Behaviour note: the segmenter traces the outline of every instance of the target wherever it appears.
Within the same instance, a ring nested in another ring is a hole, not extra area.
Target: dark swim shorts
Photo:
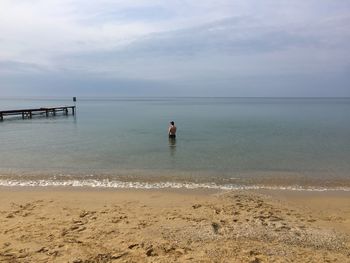
[[[169,138],[175,139],[176,137],[176,135],[174,134],[169,134]]]

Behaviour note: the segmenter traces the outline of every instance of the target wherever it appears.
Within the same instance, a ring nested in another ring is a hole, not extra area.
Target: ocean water
[[[114,98],[104,99],[78,98],[76,116],[35,117],[31,119],[11,118],[7,117],[0,124],[0,185],[56,185],[118,187],[175,187],[244,188],[267,187],[303,189],[350,189],[350,98]],[[0,110],[63,105],[72,105],[71,98],[66,99],[0,99]],[[177,141],[169,141],[167,134],[168,122],[174,120],[178,128]]]

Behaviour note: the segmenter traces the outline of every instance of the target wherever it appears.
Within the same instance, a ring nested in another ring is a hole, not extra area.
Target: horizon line
[[[165,99],[200,98],[215,98],[219,99],[234,98],[240,99],[241,98],[250,98],[255,99],[253,98],[266,99],[350,99],[350,96],[4,96],[0,96],[0,100],[15,99],[71,99],[75,97],[78,99],[102,99],[106,100],[121,99]]]

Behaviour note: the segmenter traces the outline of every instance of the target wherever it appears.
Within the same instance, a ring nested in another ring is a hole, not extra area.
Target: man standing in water
[[[174,139],[176,138],[176,131],[177,129],[174,123],[174,121],[171,121],[170,124],[168,131],[169,138]]]

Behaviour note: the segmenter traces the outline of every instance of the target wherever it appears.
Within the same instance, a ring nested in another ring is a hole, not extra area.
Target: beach
[[[192,190],[170,189],[154,190],[47,187],[2,187],[0,193],[1,202],[0,207],[0,262],[199,262],[350,262],[350,192],[342,191],[322,191],[252,190],[238,191],[206,190],[200,189]]]
[[[0,0],[0,263],[107,263],[111,262],[150,263],[195,262],[206,263],[251,263],[290,262],[313,263],[333,262],[350,263],[350,1],[254,1],[234,0],[206,1],[96,1],[64,0],[48,1]]]

